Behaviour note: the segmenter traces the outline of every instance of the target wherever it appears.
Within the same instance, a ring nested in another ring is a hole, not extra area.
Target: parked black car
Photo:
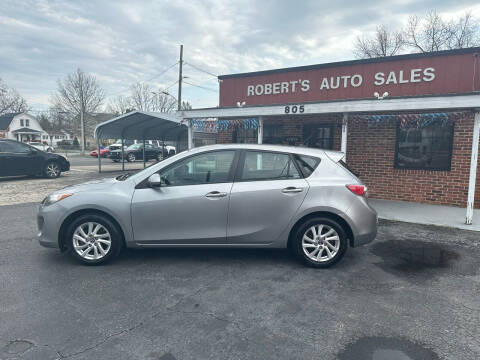
[[[133,162],[137,160],[143,160],[143,143],[137,143],[129,146],[124,152],[125,159],[129,162]],[[151,144],[145,144],[145,160],[155,159],[158,161],[160,161],[168,156],[168,151],[165,149],[164,151],[160,148]],[[122,160],[122,149],[110,151],[109,156],[114,162],[118,162]]]
[[[37,149],[31,146],[14,140],[0,139],[0,176],[32,175],[40,175],[49,178],[55,178],[60,176],[61,172],[69,171],[70,167],[69,161],[62,156],[56,154],[48,153]]]

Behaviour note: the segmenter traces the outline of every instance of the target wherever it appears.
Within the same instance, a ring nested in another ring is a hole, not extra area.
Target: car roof
[[[325,155],[336,158],[340,156],[343,157],[343,153],[338,151],[327,150],[315,148],[295,146],[276,145],[268,144],[216,144],[214,145],[208,145],[190,149],[188,152],[201,152],[217,150],[234,149],[257,150],[265,151],[284,152],[303,155],[308,155],[318,157],[324,157]]]

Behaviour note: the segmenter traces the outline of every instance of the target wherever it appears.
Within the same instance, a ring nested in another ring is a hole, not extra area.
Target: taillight
[[[366,196],[367,192],[367,187],[364,185],[354,184],[350,184],[352,185],[346,185],[347,188],[353,193],[360,196]]]

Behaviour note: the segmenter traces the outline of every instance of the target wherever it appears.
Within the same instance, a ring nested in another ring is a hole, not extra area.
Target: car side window
[[[28,146],[18,142],[14,142],[6,141],[7,142],[2,142],[3,146],[2,147],[2,152],[19,153],[27,153],[31,152],[31,148]]]
[[[309,177],[313,172],[320,162],[320,159],[318,158],[313,157],[304,155],[294,155],[294,157],[302,172],[304,176],[305,177]]]
[[[241,180],[249,181],[262,180],[287,179],[295,179],[302,178],[291,158],[289,154],[267,152],[247,151],[245,154],[245,158],[241,175]]]
[[[235,154],[235,151],[217,151],[193,156],[179,162],[160,173],[162,182],[167,186],[177,186],[227,182],[229,177]]]

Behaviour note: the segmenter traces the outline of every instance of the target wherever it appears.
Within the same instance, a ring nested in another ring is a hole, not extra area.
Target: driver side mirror
[[[154,173],[156,174],[153,174],[148,178],[148,182],[149,186],[153,188],[162,186],[161,185],[161,178],[159,174],[158,173]]]

